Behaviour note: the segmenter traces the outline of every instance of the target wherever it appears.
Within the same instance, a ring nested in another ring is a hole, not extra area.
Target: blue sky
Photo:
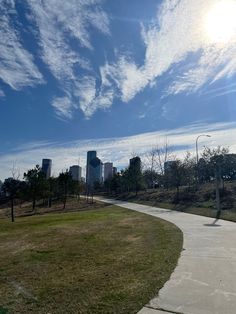
[[[195,137],[204,131],[215,135],[207,141],[202,138],[202,143],[210,146],[229,145],[232,151],[236,151],[234,131],[236,127],[236,110],[235,106],[236,86],[236,24],[227,22],[236,17],[236,5],[234,0],[225,0],[226,6],[219,0],[167,0],[161,1],[145,0],[44,0],[0,0],[0,179],[10,176],[13,162],[22,172],[40,162],[42,157],[53,158],[54,174],[79,161],[84,167],[86,150],[96,148],[104,161],[114,160],[118,166],[124,166],[132,154],[141,154],[163,141],[166,136],[177,151],[193,150]],[[216,15],[221,12],[220,18]]]

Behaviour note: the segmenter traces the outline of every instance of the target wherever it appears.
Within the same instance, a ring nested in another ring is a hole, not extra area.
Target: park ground
[[[48,212],[47,208],[37,208],[38,214],[30,216],[25,215],[31,211],[29,207],[19,209],[21,217],[16,217],[15,223],[11,223],[9,218],[0,218],[0,313],[97,313],[118,313],[129,314],[136,313],[153,297],[158,294],[159,290],[169,278],[175,268],[182,249],[182,232],[171,223],[140,213],[111,205],[106,205],[96,202],[88,205],[85,200],[78,202],[74,200],[69,200],[66,211],[61,211],[61,204],[57,204]]]

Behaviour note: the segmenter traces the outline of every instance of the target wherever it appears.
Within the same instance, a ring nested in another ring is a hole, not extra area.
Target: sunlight
[[[222,1],[217,3],[208,13],[206,17],[206,26],[205,24],[208,40],[212,43],[226,43],[235,39],[236,35],[236,0],[228,0]]]

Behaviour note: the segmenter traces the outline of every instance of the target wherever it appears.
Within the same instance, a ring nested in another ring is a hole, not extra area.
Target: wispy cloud
[[[6,0],[0,1],[0,65],[0,78],[4,83],[8,84],[11,88],[15,90],[19,90],[27,86],[32,86],[44,83],[43,77],[34,62],[34,59],[31,53],[28,52],[23,46],[19,32],[16,29],[14,25],[14,20],[16,23],[17,17],[17,12],[15,8],[14,1]]]
[[[0,89],[0,97],[5,97],[5,93]]]
[[[62,96],[55,95],[51,103],[58,117],[64,119],[72,119],[74,110],[80,109],[88,119],[96,110],[110,108],[117,97],[127,103],[146,88],[158,88],[159,80],[166,74],[172,72],[167,78],[168,85],[163,92],[163,96],[174,95],[181,93],[194,93],[206,86],[211,87],[214,83],[223,78],[229,78],[236,74],[236,49],[235,40],[231,40],[226,44],[210,42],[206,29],[206,18],[207,14],[219,0],[163,0],[160,4],[155,17],[149,22],[144,20],[145,25],[140,22],[140,40],[144,47],[143,60],[140,60],[140,51],[138,51],[138,63],[136,57],[136,51],[130,52],[123,45],[122,52],[115,48],[116,59],[109,59],[103,64],[96,64],[96,70],[92,59],[95,52],[92,31],[110,36],[110,24],[112,20],[105,11],[103,6],[104,0],[72,0],[68,1],[60,0],[26,0],[21,6],[32,27],[32,34],[37,42],[39,51],[35,51],[40,57],[58,83]],[[20,23],[18,17],[19,2],[15,7],[16,0],[1,0],[0,5],[0,21],[1,25],[0,34],[0,79],[17,91],[26,86],[32,86],[45,82],[35,63],[33,56],[23,44]],[[224,95],[227,91],[222,91],[214,96]]]
[[[11,175],[11,169],[13,162],[21,169],[21,173],[38,163],[40,164],[42,158],[51,158],[53,161],[53,172],[56,176],[61,170],[78,163],[78,159],[80,159],[80,163],[85,169],[86,159],[86,152],[89,150],[97,150],[99,156],[103,162],[109,161],[113,161],[116,166],[120,167],[124,167],[128,165],[129,160],[134,152],[139,155],[143,156],[154,147],[162,142],[167,137],[170,146],[174,149],[174,153],[180,156],[187,150],[195,152],[195,142],[198,135],[204,133],[210,134],[212,138],[201,138],[199,145],[199,152],[206,145],[212,147],[219,145],[230,146],[231,152],[236,152],[236,143],[236,123],[219,123],[210,125],[206,124],[196,124],[173,130],[163,130],[126,137],[97,139],[85,140],[81,140],[64,143],[50,143],[42,141],[38,142],[27,143],[6,154],[0,155],[1,172],[0,177],[2,179]]]
[[[136,64],[135,59],[130,57],[130,54],[120,56],[116,63],[111,63],[108,68],[110,70],[109,75],[117,84],[120,94],[121,99],[125,102],[129,101],[145,88],[153,85],[156,80],[164,74],[171,70],[171,74],[169,78],[170,84],[165,91],[165,95],[184,93],[193,93],[197,91],[207,84],[209,86],[215,82],[223,78],[230,77],[236,73],[236,45],[233,39],[229,42],[225,44],[219,43],[212,43],[207,34],[206,25],[206,18],[207,14],[215,4],[219,2],[218,0],[164,0],[157,13],[157,17],[147,26],[141,25],[141,36],[146,49],[142,66]]]
[[[65,96],[63,97],[55,97],[52,102],[52,105],[55,109],[56,114],[59,118],[63,119],[64,118],[71,119],[72,117],[72,115],[73,101],[72,101],[70,96]]]
[[[112,89],[107,89],[102,79],[102,81],[100,87],[96,88],[96,80],[94,77],[90,76],[85,76],[79,81],[77,81],[75,85],[78,88],[75,88],[74,95],[79,97],[80,101],[80,107],[81,109],[84,113],[87,118],[89,118],[96,110],[100,109],[104,109],[108,108],[112,105],[114,97],[114,93]]]
[[[90,31],[91,27],[105,34],[109,34],[109,20],[107,15],[102,9],[100,5],[102,0],[76,0],[68,1],[60,0],[40,1],[28,0],[33,16],[37,23],[43,60],[48,66],[53,75],[59,82],[66,95],[61,98],[55,98],[52,103],[57,115],[64,118],[71,118],[74,109],[79,108],[83,111],[86,116],[91,115],[98,106],[94,106],[94,102],[96,91],[96,83],[94,78],[87,76],[80,80],[77,78],[81,76],[81,69],[92,73],[92,68],[89,60],[81,56],[78,51],[78,46],[82,46],[93,51],[93,48],[90,37]],[[76,43],[77,49],[71,43],[72,39]]]
[[[228,85],[221,86],[217,88],[211,88],[205,91],[203,91],[202,90],[201,95],[207,96],[208,100],[209,99],[234,93],[236,92],[236,83],[232,83],[230,84],[226,84]]]

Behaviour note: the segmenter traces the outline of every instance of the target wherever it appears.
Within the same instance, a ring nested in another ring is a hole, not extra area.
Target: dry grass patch
[[[89,211],[18,218],[16,222],[12,224],[7,220],[0,219],[0,313],[86,313],[90,314],[109,313],[117,313],[130,314],[135,313],[155,295],[169,277],[176,265],[182,246],[182,232],[171,224],[153,217],[131,211],[114,206],[106,206],[106,207]]]

